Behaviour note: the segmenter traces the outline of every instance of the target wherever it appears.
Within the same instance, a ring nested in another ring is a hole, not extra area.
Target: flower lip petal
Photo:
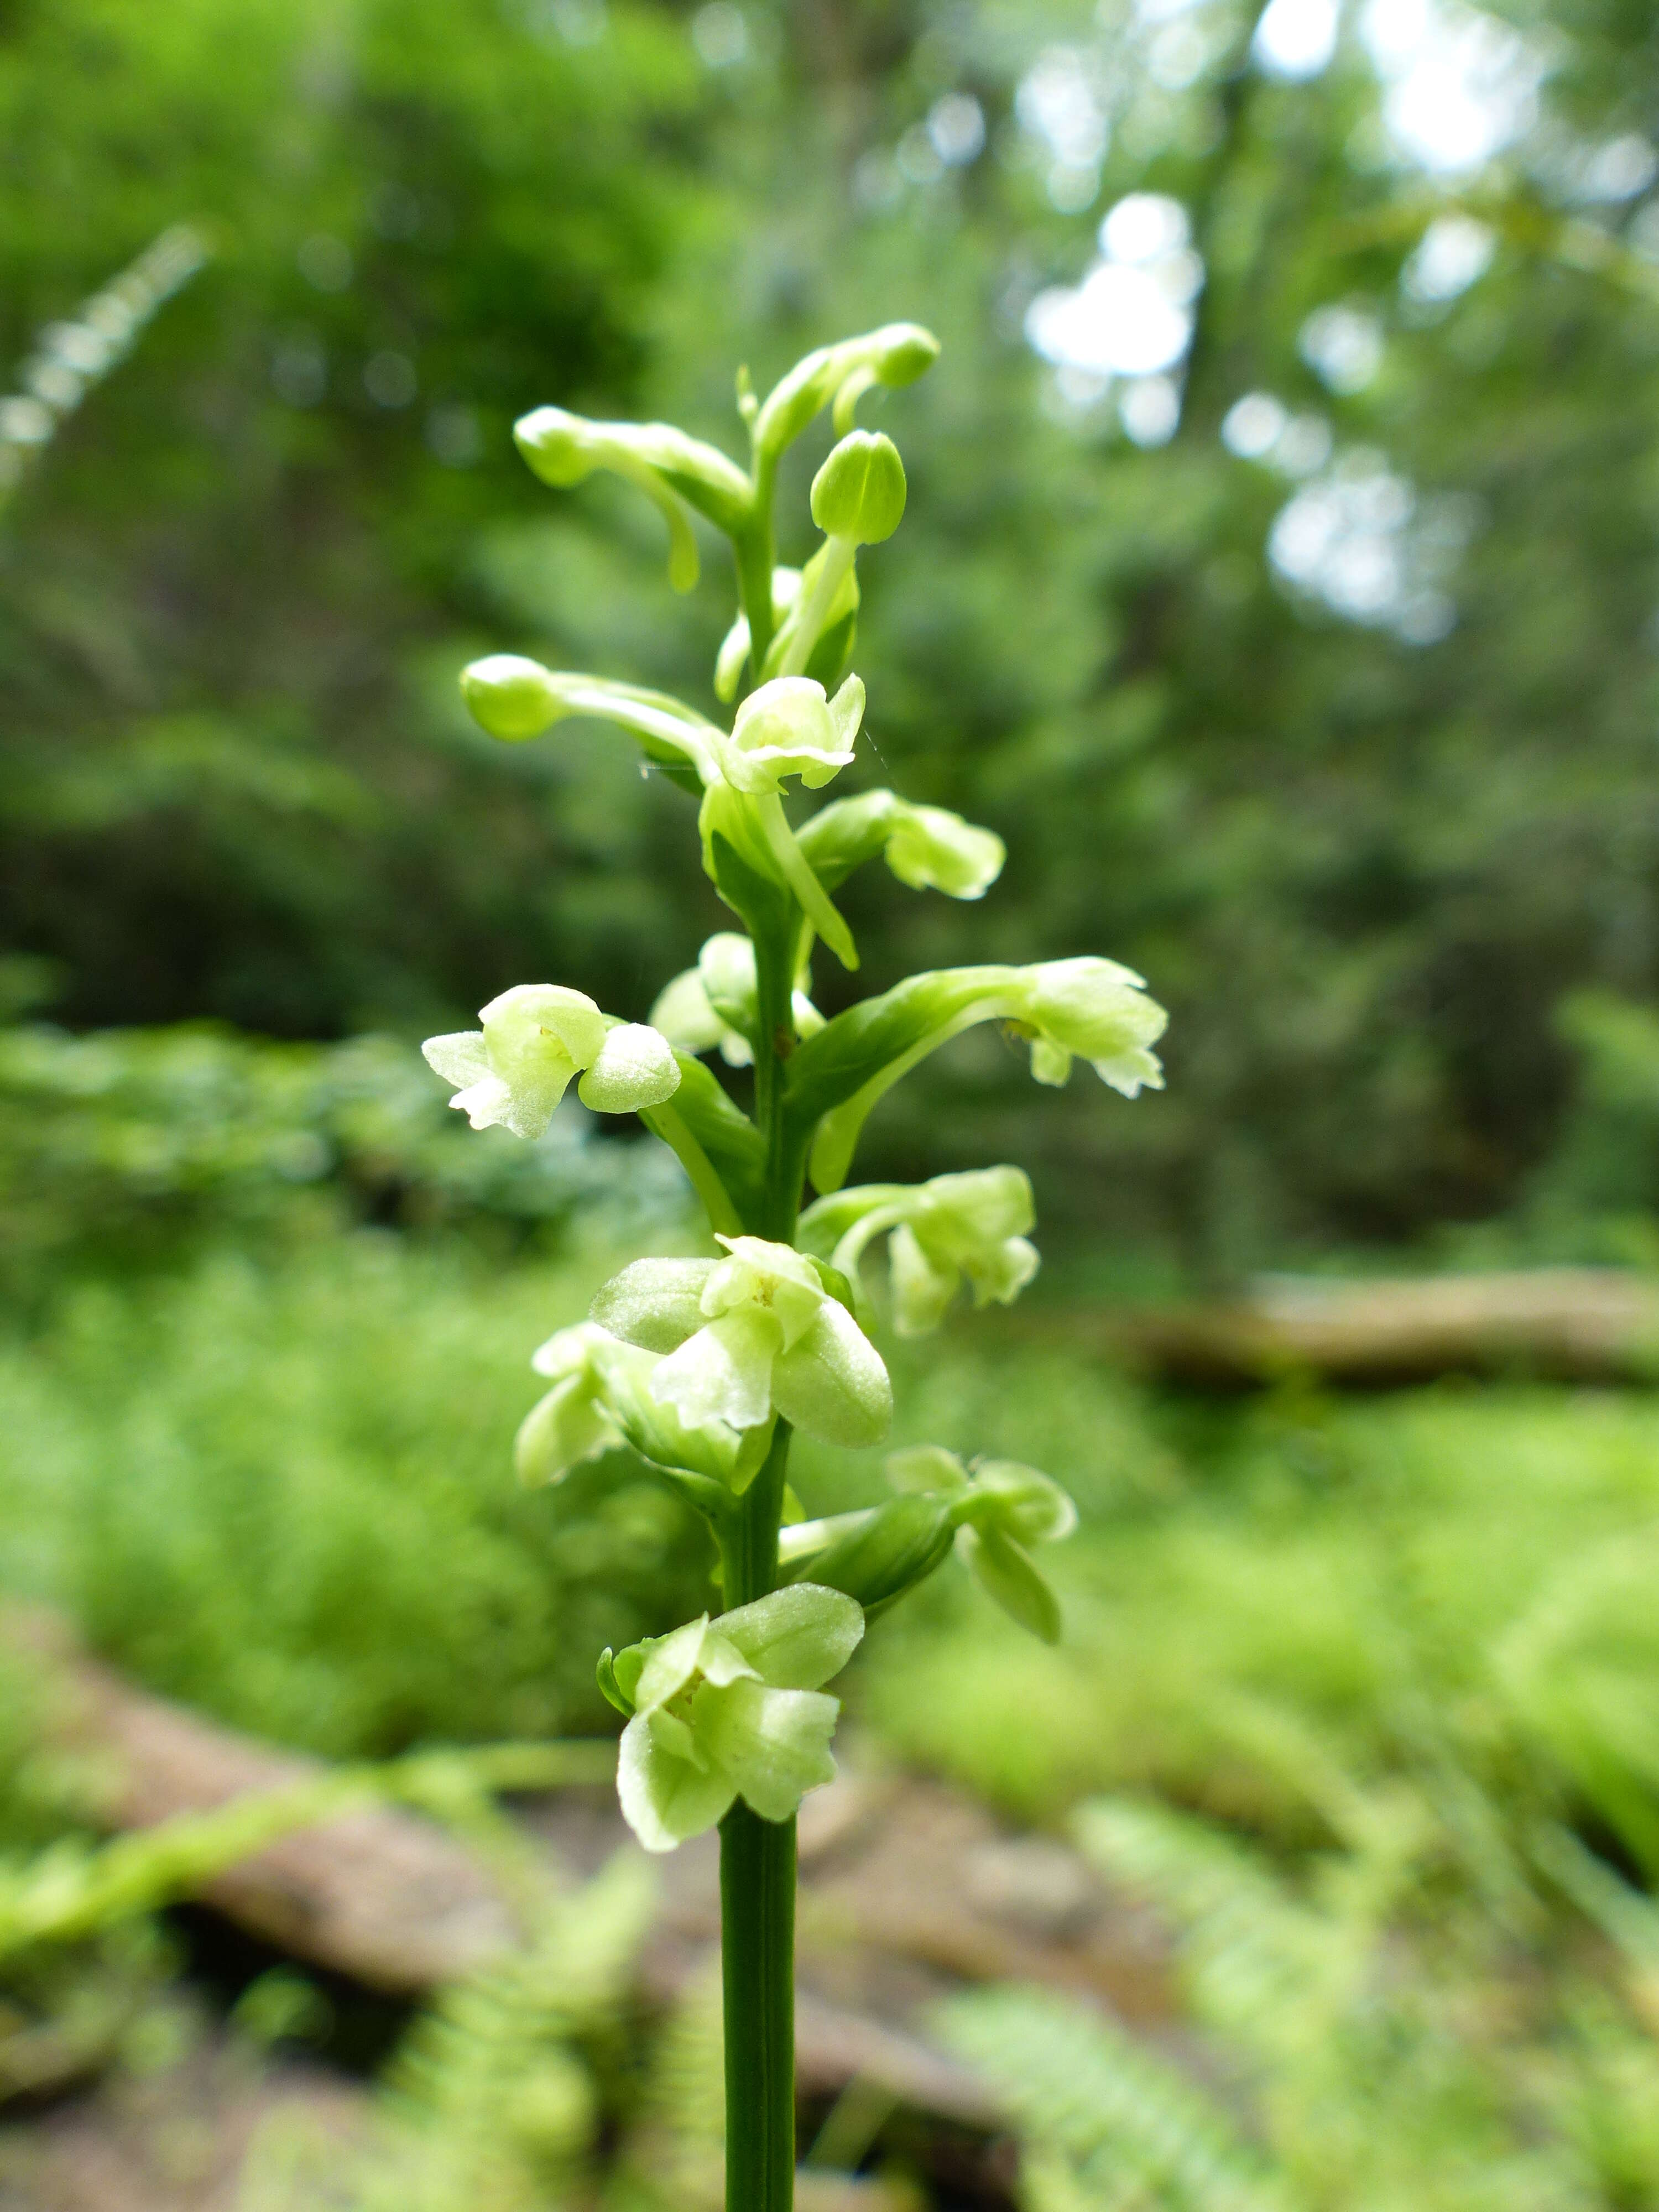
[[[693,1705],[694,1726],[720,1771],[735,1784],[739,1796],[762,1817],[776,1822],[792,1817],[807,1790],[833,1780],[836,1771],[830,1747],[839,1711],[838,1700],[820,1692],[771,1687],[750,1678],[720,1687],[708,1683],[696,1692]]]

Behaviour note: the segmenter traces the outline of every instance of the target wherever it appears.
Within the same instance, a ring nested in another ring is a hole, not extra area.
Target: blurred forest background
[[[510,1484],[530,1350],[646,1238],[687,1235],[673,1164],[574,1115],[535,1148],[464,1131],[415,1049],[514,981],[559,979],[635,1019],[721,920],[679,794],[591,726],[506,748],[467,721],[455,680],[466,659],[503,648],[675,690],[706,711],[731,583],[713,543],[695,592],[670,595],[659,519],[622,486],[550,495],[515,457],[510,425],[532,404],[672,420],[735,452],[734,364],[765,387],[813,345],[902,317],[944,341],[930,376],[864,409],[904,453],[909,512],[862,574],[871,751],[850,774],[994,826],[1011,857],[983,908],[919,900],[874,871],[847,889],[871,991],[921,965],[1103,951],[1140,969],[1171,1012],[1166,1092],[1126,1108],[1089,1079],[1038,1094],[1001,1038],[976,1030],[885,1103],[866,1142],[870,1176],[915,1177],[1004,1158],[1031,1166],[1045,1267],[1012,1330],[966,1322],[899,1371],[904,1436],[1038,1461],[1079,1495],[1062,1651],[1024,1647],[945,1580],[861,1658],[849,1692],[860,1755],[945,1778],[1011,1821],[1046,1825],[1166,1915],[1201,2059],[1171,2069],[1084,2008],[980,1988],[937,2033],[999,2079],[1023,2131],[1030,2211],[1659,2207],[1659,1410],[1649,1389],[1577,1392],[1514,1380],[1339,1403],[1304,1376],[1231,1407],[1159,1391],[1080,1352],[1076,1317],[1102,1298],[1234,1288],[1254,1272],[1659,1261],[1659,28],[1641,0],[0,0],[0,1576],[151,1685],[251,1730],[337,1759],[603,1727],[593,1653],[698,1609],[707,1569],[679,1507],[614,1455],[550,1499]],[[544,2008],[437,2014],[404,2061],[398,2126],[458,2130],[430,2207],[592,2202],[586,2147],[701,2125],[696,2006],[676,2017],[648,2085],[594,2055],[620,1996],[553,1954]],[[124,1988],[100,2062],[132,2068],[194,1939],[42,1954],[15,1908],[31,1850],[100,1823],[35,1739],[23,1684],[0,1744],[5,2039]],[[537,2036],[592,2081],[541,2134],[476,2088],[490,2050],[514,2081]],[[641,2153],[607,2201],[628,2212],[705,2201]],[[874,1475],[820,1453],[800,1478],[813,1510],[873,1496]],[[780,512],[803,518],[825,425],[792,456]],[[885,2157],[879,2113],[848,2162]]]

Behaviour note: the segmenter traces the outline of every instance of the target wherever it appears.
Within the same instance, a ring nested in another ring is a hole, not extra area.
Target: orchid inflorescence
[[[904,1336],[936,1329],[956,1296],[1010,1304],[1038,1271],[1030,1183],[1012,1165],[941,1175],[917,1186],[847,1183],[864,1123],[889,1087],[972,1024],[996,1020],[1028,1045],[1036,1080],[1061,1085],[1079,1058],[1126,1097],[1163,1083],[1154,1048],[1166,1019],[1133,970],[1096,956],[920,973],[826,1019],[811,1003],[814,945],[854,970],[859,951],[834,896],[852,871],[879,856],[902,884],[977,901],[1002,870],[1002,840],[945,808],[869,788],[793,817],[786,803],[857,766],[866,695],[849,667],[858,633],[858,551],[890,537],[905,511],[906,476],[892,441],[854,424],[864,393],[913,382],[939,350],[927,332],[902,323],[809,354],[762,403],[738,377],[750,467],[668,425],[596,422],[546,406],[520,422],[516,441],[533,471],[558,488],[606,470],[642,489],[666,520],[674,588],[697,580],[696,515],[731,539],[742,605],[714,667],[714,697],[734,707],[730,726],[667,695],[501,653],[475,662],[461,677],[466,705],[487,732],[520,743],[578,715],[616,725],[697,803],[703,870],[740,927],[710,937],[694,967],[665,983],[644,1024],[619,1020],[564,985],[516,985],[483,1007],[478,1030],[430,1039],[424,1051],[474,1125],[539,1138],[570,1083],[593,1110],[634,1113],[677,1154],[708,1214],[715,1254],[638,1260],[599,1289],[587,1321],[554,1334],[532,1360],[550,1387],[523,1419],[515,1451],[523,1480],[548,1484],[604,1451],[628,1446],[706,1516],[718,1546],[723,1610],[599,1660],[599,1686],[625,1717],[617,1780],[623,1814],[647,1849],[661,1851],[721,1823],[726,1975],[729,2203],[758,2212],[787,2207],[793,2152],[786,2097],[770,2087],[745,2103],[744,2068],[773,2083],[789,1980],[782,1896],[793,1900],[793,1817],[806,1791],[830,1778],[836,1701],[824,1691],[863,1636],[865,1624],[954,1554],[1007,1613],[1044,1638],[1060,1634],[1059,1607],[1031,1553],[1069,1534],[1076,1514],[1060,1486],[1030,1467],[924,1447],[890,1455],[886,1504],[809,1522],[785,1480],[792,1432],[842,1447],[877,1447],[887,1437],[893,1397],[862,1262],[885,1240],[890,1318]],[[812,482],[810,509],[823,541],[799,570],[776,562],[771,510],[780,457],[826,406],[839,437]],[[753,1111],[742,1108],[700,1056],[716,1052],[729,1069],[753,1068]]]

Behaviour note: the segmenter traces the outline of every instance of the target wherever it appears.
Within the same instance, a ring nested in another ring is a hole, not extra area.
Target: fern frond
[[[1007,2106],[1022,2138],[1027,2212],[1123,2212],[1139,2204],[1166,2212],[1290,2212],[1288,2193],[1238,2135],[1224,2112],[1194,2085],[1100,2014],[1051,1992],[1009,1987],[975,1991],[936,2009],[933,2029],[951,2052],[975,2068]]]
[[[1146,1897],[1175,1923],[1182,1939],[1183,1966],[1191,1996],[1205,2018],[1224,2028],[1247,2032],[1251,2044],[1273,2041],[1305,2016],[1310,2000],[1351,1960],[1340,1926],[1296,1900],[1285,1885],[1247,1847],[1206,1822],[1156,1806],[1121,1799],[1098,1799],[1084,1805],[1074,1818],[1073,1832],[1083,1855],[1110,1880]]]

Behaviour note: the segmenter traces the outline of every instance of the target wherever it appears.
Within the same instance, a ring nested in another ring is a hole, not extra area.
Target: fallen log
[[[270,1805],[285,1827],[284,1802],[294,1808],[294,1826],[190,1892],[276,1948],[387,1994],[410,1997],[471,1972],[519,1940],[517,1917],[500,1881],[483,1857],[432,1821],[395,1805],[353,1802],[376,1794],[372,1771],[340,1769],[271,1746],[134,1686],[82,1650],[64,1621],[43,1609],[9,1605],[0,1617],[0,1635],[46,1669],[52,1740],[86,1772],[100,1825],[134,1837],[235,1806]],[[306,1818],[307,1802],[330,1805],[330,1818]]]
[[[936,2124],[991,2136],[1004,2124],[994,2099],[969,2069],[933,2046],[913,2023],[933,1998],[967,1981],[1014,1978],[1066,1988],[1136,2024],[1163,2024],[1173,2008],[1163,1951],[1142,1914],[1110,1894],[1077,1855],[1053,1838],[1007,1833],[982,1806],[942,1787],[897,1776],[848,1776],[810,1799],[803,1817],[798,2060],[803,2095],[827,2106],[855,2081]],[[413,1998],[488,1966],[520,1939],[512,1895],[486,1856],[427,1819],[395,1806],[370,1804],[281,1836],[191,1893],[291,1955],[389,1994]],[[39,1664],[50,1684],[52,1739],[98,1774],[100,1817],[117,1833],[139,1838],[168,1824],[328,1784],[352,1784],[365,1771],[331,1767],[264,1743],[135,1686],[86,1652],[60,1616],[15,1604],[0,1608],[0,1640]],[[663,1905],[639,1967],[650,2001],[669,2006],[714,1968],[719,1933],[718,1847],[711,1832],[665,1862]],[[629,1842],[611,1789],[561,1788],[524,1808],[520,1834],[567,1875],[592,1869]]]
[[[1583,1267],[1361,1281],[1280,1276],[1261,1278],[1236,1303],[1084,1316],[1078,1326],[1099,1346],[1164,1379],[1203,1389],[1253,1389],[1304,1376],[1355,1388],[1417,1383],[1458,1372],[1582,1382],[1642,1382],[1659,1380],[1659,1284],[1618,1269]]]

